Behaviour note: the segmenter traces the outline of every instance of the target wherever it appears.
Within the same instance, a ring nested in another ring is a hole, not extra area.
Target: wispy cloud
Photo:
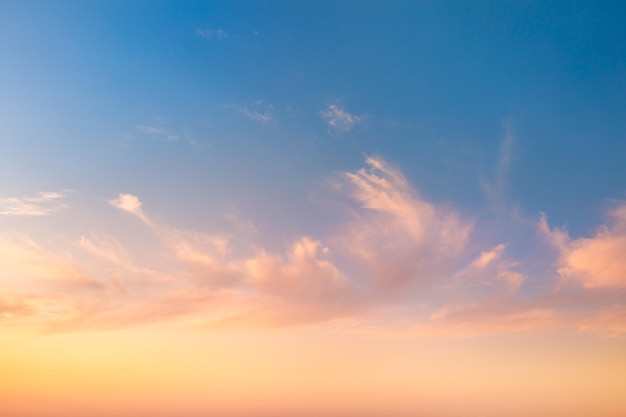
[[[351,323],[369,330],[387,332],[389,327],[408,336],[442,336],[463,337],[489,333],[538,331],[557,328],[588,331],[612,337],[626,334],[622,321],[626,310],[626,262],[626,203],[617,204],[609,213],[609,221],[589,237],[571,238],[566,231],[550,227],[544,215],[538,226],[544,244],[554,252],[551,265],[538,270],[536,260],[511,255],[509,242],[481,243],[478,239],[485,224],[466,218],[450,207],[426,200],[397,167],[377,156],[369,156],[361,169],[338,173],[327,182],[332,193],[343,202],[343,218],[323,236],[297,236],[281,249],[267,250],[261,242],[238,247],[229,233],[177,229],[154,219],[137,195],[121,193],[107,204],[142,221],[158,246],[158,259],[145,258],[139,263],[120,239],[100,231],[78,237],[73,246],[77,253],[47,248],[22,235],[0,234],[0,276],[7,277],[0,287],[0,313],[3,321],[43,325],[50,331],[71,331],[116,328],[187,317],[202,328],[290,326],[316,322]],[[43,193],[33,198],[40,203],[60,198],[54,193]],[[98,262],[97,277],[90,274],[89,262]],[[244,231],[246,239],[257,239]]]
[[[513,152],[514,138],[511,123],[507,120],[504,124],[505,133],[500,143],[498,151],[498,160],[495,167],[492,179],[481,179],[481,186],[489,201],[499,210],[503,209],[505,202],[506,189],[507,185],[510,167],[513,159]]]
[[[100,288],[101,284],[87,273],[70,255],[57,253],[38,244],[26,236],[17,234],[2,234],[0,238],[0,276],[3,277],[2,287],[17,290],[29,290],[29,283],[36,283],[38,288],[45,288],[52,291],[59,290],[77,291],[87,289]]]
[[[140,125],[136,127],[139,131],[147,135],[159,137],[163,138],[169,141],[174,141],[179,139],[179,135],[171,132],[169,130],[162,128],[149,125]]]
[[[285,256],[270,255],[264,251],[244,262],[247,281],[250,285],[272,295],[292,300],[305,301],[315,301],[326,304],[347,284],[347,280],[339,270],[330,260],[326,259],[329,249],[322,246],[321,242],[313,240],[307,237],[303,237],[295,242]]]
[[[505,248],[505,244],[499,244],[488,251],[484,251],[470,264],[470,268],[479,270],[483,270],[491,264],[500,258]]]
[[[316,113],[326,121],[330,128],[337,132],[346,133],[352,130],[357,125],[363,122],[364,120],[363,116],[358,116],[350,113],[346,110],[341,108],[336,104],[330,104],[327,108]]]
[[[208,40],[225,40],[229,38],[229,34],[225,31],[221,29],[207,29],[203,30],[199,29],[195,33],[202,38]]]
[[[134,195],[121,193],[116,199],[109,200],[109,204],[113,206],[129,212],[136,215],[143,215],[141,207],[142,207],[142,203],[137,196]]]
[[[137,216],[143,221],[147,223],[149,222],[148,218],[143,214],[142,207],[143,203],[142,203],[137,196],[130,194],[120,193],[117,198],[107,201],[112,206]]]
[[[261,125],[268,126],[276,124],[276,120],[273,114],[274,110],[274,105],[263,100],[249,100],[241,104],[223,106],[227,108],[233,108],[237,113]]]
[[[415,284],[425,284],[444,272],[448,263],[464,248],[472,228],[472,222],[462,220],[457,213],[444,207],[439,207],[425,200],[410,184],[400,170],[378,157],[368,157],[366,161],[367,167],[354,172],[346,172],[338,178],[335,188],[345,193],[359,206],[354,213],[352,221],[348,222],[339,235],[333,238],[342,249],[358,259],[357,265],[362,265],[362,273],[377,282],[378,289],[396,290]]]
[[[580,283],[587,288],[626,288],[626,203],[621,203],[608,213],[610,224],[601,226],[592,237],[585,238],[571,239],[565,230],[549,228],[545,214],[540,221],[539,228],[559,251],[558,273],[563,280],[568,281],[572,280]]]
[[[42,216],[51,214],[67,208],[67,204],[63,201],[69,191],[65,190],[58,192],[39,192],[36,196],[28,197],[12,197],[0,198],[0,215],[13,216]]]

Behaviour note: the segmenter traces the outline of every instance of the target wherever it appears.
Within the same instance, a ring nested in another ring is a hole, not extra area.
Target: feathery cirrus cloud
[[[45,216],[62,210],[68,208],[67,204],[63,201],[69,191],[69,189],[57,192],[39,192],[36,196],[24,197],[8,197],[0,198],[0,215],[13,216]]]
[[[611,221],[589,237],[571,238],[563,229],[551,228],[543,216],[538,228],[556,250],[555,270],[537,271],[509,254],[507,242],[486,244],[477,240],[477,228],[485,226],[463,216],[448,206],[429,202],[415,189],[399,169],[379,157],[370,156],[360,170],[339,173],[328,181],[332,190],[346,199],[344,217],[331,233],[321,236],[298,236],[281,251],[268,252],[260,242],[247,254],[232,250],[230,235],[180,229],[152,220],[139,197],[123,193],[108,201],[109,205],[139,218],[160,245],[159,262],[136,262],[120,239],[97,232],[77,238],[75,248],[82,252],[59,254],[24,237],[0,235],[0,274],[12,279],[0,285],[0,304],[5,321],[37,323],[52,331],[115,328],[186,317],[206,328],[295,325],[323,321],[358,323],[371,330],[382,320],[409,335],[465,335],[560,328],[578,329],[613,336],[623,334],[624,327],[619,323],[626,309],[623,254],[626,247],[626,202],[609,212]],[[86,253],[112,266],[94,277],[84,262]],[[562,286],[562,282],[576,282],[580,286]],[[537,280],[545,283],[533,288]]]
[[[274,115],[274,105],[263,100],[253,99],[239,104],[230,105],[226,105],[223,107],[234,109],[237,113],[258,124],[264,126],[276,125],[276,119]]]

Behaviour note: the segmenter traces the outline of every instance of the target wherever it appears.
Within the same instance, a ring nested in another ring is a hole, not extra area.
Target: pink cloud
[[[87,274],[71,256],[58,254],[50,250],[44,248],[25,236],[21,235],[6,235],[0,237],[0,276],[4,277],[2,285],[28,289],[32,286],[54,289],[72,288],[77,289],[96,289],[101,288],[102,284]]]
[[[294,243],[287,254],[283,256],[272,255],[262,252],[244,262],[247,281],[251,286],[271,295],[295,301],[316,302],[327,303],[336,298],[347,284],[347,280],[335,265],[327,258],[328,248],[322,246],[321,242],[313,240],[304,236]]]
[[[115,207],[135,215],[142,219],[143,221],[147,221],[143,213],[142,208],[142,203],[137,196],[130,194],[120,193],[118,198],[107,201],[111,206]]]
[[[342,227],[340,233],[332,239],[342,251],[353,257],[359,273],[375,282],[378,289],[387,290],[396,290],[408,285],[430,282],[449,269],[450,261],[460,254],[468,239],[472,228],[472,222],[462,220],[458,214],[452,210],[426,201],[409,183],[400,170],[378,157],[370,157],[366,159],[367,167],[354,172],[343,173],[335,188],[346,193],[358,206],[348,224]]]
[[[622,305],[614,305],[609,307],[604,308],[596,314],[588,318],[582,320],[579,325],[580,330],[585,331],[589,331],[607,336],[612,338],[622,336],[626,334],[626,306]]]
[[[480,256],[475,259],[470,265],[470,268],[477,269],[483,269],[494,262],[496,260],[500,258],[506,246],[503,244],[499,244],[490,250],[481,252]]]
[[[608,213],[612,224],[601,226],[592,237],[586,238],[571,239],[564,230],[550,229],[544,216],[540,223],[540,228],[551,240],[560,253],[558,273],[563,280],[573,280],[579,282],[586,288],[607,288],[626,287],[626,204],[622,204]]]
[[[610,336],[622,335],[626,275],[626,203],[610,212],[611,223],[601,227],[590,237],[573,239],[563,230],[550,228],[544,216],[539,224],[540,231],[557,253],[556,266],[538,270],[529,258],[512,257],[510,242],[480,244],[472,231],[483,224],[464,219],[452,208],[426,200],[397,168],[378,157],[368,157],[364,169],[339,174],[332,183],[334,191],[348,200],[345,220],[324,236],[300,236],[281,249],[269,251],[254,239],[260,239],[260,230],[245,245],[247,252],[237,247],[238,238],[222,233],[178,229],[151,219],[138,196],[121,194],[107,203],[141,220],[157,245],[156,255],[138,261],[118,238],[97,231],[77,238],[71,248],[51,250],[22,235],[0,234],[0,313],[4,323],[25,320],[43,325],[49,332],[115,328],[176,319],[208,328],[267,327],[320,322],[347,323],[374,331],[392,328],[406,335],[436,335],[467,336],[514,331],[538,331],[542,329],[579,329]]]

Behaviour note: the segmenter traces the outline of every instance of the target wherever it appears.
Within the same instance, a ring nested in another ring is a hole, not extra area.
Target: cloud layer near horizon
[[[78,237],[66,249],[51,250],[23,235],[4,233],[0,238],[0,276],[5,277],[0,288],[0,323],[9,326],[36,326],[51,332],[108,329],[175,319],[190,320],[195,327],[220,328],[285,326],[321,322],[358,329],[399,332],[408,335],[470,336],[478,334],[563,328],[593,331],[609,336],[624,335],[626,272],[626,203],[617,204],[609,214],[610,222],[588,237],[572,238],[564,230],[550,227],[545,216],[533,225],[538,246],[554,254],[541,271],[526,254],[509,255],[509,242],[494,242],[486,240],[485,226],[447,206],[428,201],[412,186],[400,170],[379,157],[367,157],[365,166],[354,172],[341,172],[327,182],[329,190],[346,199],[342,220],[334,226],[334,232],[323,236],[298,236],[281,252],[266,250],[262,242],[255,242],[252,250],[242,254],[229,233],[181,230],[154,220],[137,195],[122,194],[108,201],[109,205],[140,220],[162,250],[140,261],[131,255],[122,239],[95,230]]]

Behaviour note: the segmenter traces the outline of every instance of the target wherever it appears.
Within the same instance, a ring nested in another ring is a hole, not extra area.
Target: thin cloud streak
[[[232,108],[239,114],[263,126],[271,126],[277,123],[273,114],[274,112],[274,105],[263,100],[249,100],[244,103],[240,104],[223,106],[228,108]]]
[[[64,190],[59,192],[39,192],[36,196],[30,197],[12,197],[0,198],[0,215],[11,216],[22,216],[26,217],[39,216],[46,216],[66,209],[69,206],[63,201],[67,195],[68,190]]]
[[[480,184],[489,202],[494,206],[496,210],[501,211],[506,207],[506,192],[509,173],[513,158],[513,147],[515,142],[510,121],[504,123],[505,134],[499,145],[498,152],[498,160],[494,170],[492,179],[482,179]]]
[[[221,40],[219,41],[225,40],[229,38],[229,34],[221,29],[208,29],[204,30],[198,29],[195,33],[202,38],[208,40]]]
[[[153,126],[149,125],[140,125],[136,127],[138,130],[147,135],[159,137],[166,139],[168,141],[175,141],[179,139],[179,135],[173,133],[166,129]]]

